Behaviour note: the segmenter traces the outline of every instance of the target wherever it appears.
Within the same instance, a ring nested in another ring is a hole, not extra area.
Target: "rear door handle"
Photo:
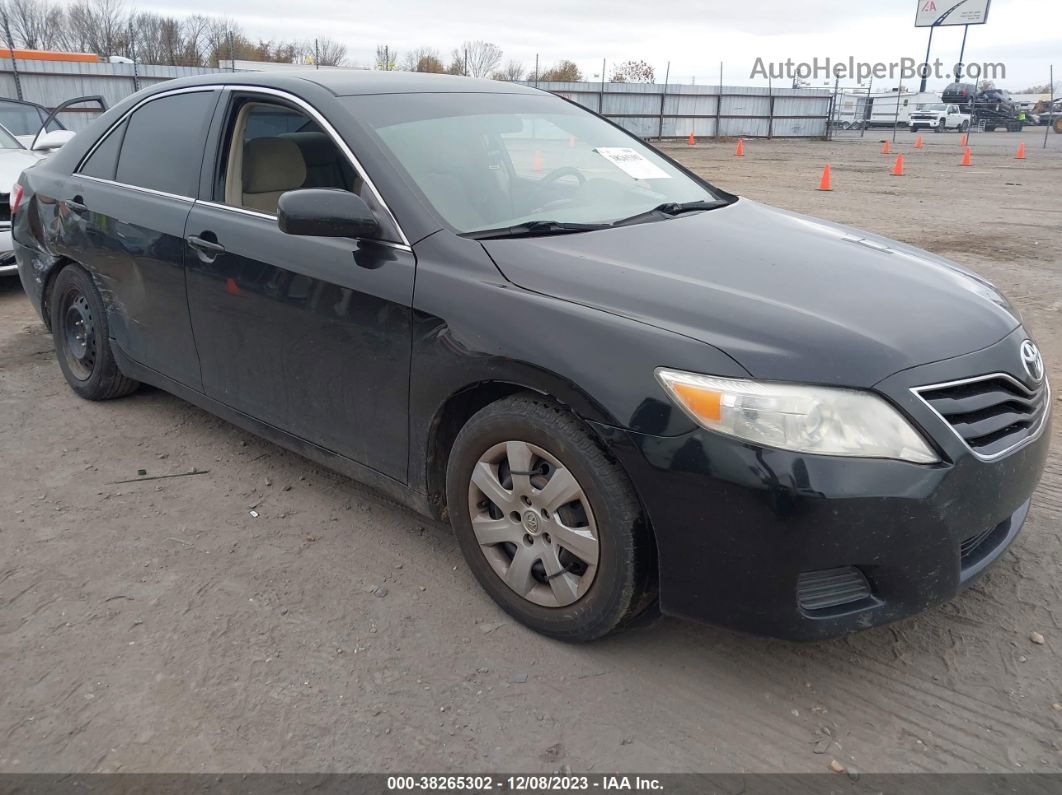
[[[78,195],[72,199],[64,200],[64,202],[68,209],[76,213],[84,213],[88,211],[87,207],[83,202],[82,196]]]

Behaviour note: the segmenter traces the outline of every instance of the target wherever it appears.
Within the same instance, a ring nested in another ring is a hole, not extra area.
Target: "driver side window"
[[[278,200],[284,192],[304,188],[333,188],[363,194],[364,182],[332,139],[313,119],[301,111],[279,103],[248,100],[239,105],[230,119],[220,190],[225,204],[276,216]]]

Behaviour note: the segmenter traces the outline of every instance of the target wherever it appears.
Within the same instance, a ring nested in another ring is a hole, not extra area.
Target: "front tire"
[[[466,560],[480,584],[507,613],[539,633],[567,641],[594,640],[632,621],[653,602],[653,548],[638,502],[623,470],[606,456],[587,426],[562,407],[540,397],[517,395],[489,405],[473,416],[457,435],[448,462],[446,487],[448,514]]]
[[[130,394],[138,388],[138,382],[123,375],[116,364],[110,345],[106,315],[101,297],[89,274],[79,266],[67,265],[58,275],[53,283],[49,305],[52,334],[59,365],[70,387],[80,396],[89,400],[107,400]]]

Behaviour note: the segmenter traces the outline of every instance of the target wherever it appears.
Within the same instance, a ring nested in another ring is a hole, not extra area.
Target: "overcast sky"
[[[672,82],[718,82],[719,61],[724,61],[724,82],[745,85],[757,57],[770,61],[810,61],[812,57],[891,62],[906,56],[921,60],[925,53],[927,30],[913,28],[917,0],[670,0],[666,2],[638,0],[386,0],[372,3],[335,0],[125,0],[130,5],[172,14],[202,13],[226,15],[240,22],[251,36],[266,38],[307,38],[327,36],[346,42],[351,63],[371,64],[375,45],[387,43],[401,52],[417,46],[436,47],[447,61],[450,50],[466,39],[483,39],[501,46],[507,59],[518,59],[531,69],[537,52],[544,65],[565,57],[576,62],[588,80],[600,74],[603,57],[610,64],[629,58],[644,59],[655,66],[659,83],[670,59]],[[1008,79],[997,82],[1014,91],[1047,81],[1052,58],[1062,81],[1062,2],[1058,0],[992,0],[988,24],[970,28],[966,60],[1005,62]],[[937,29],[932,53],[950,65],[958,59],[962,27]]]

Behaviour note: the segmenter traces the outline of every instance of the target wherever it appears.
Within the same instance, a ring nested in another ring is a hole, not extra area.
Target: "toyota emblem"
[[[1037,346],[1030,340],[1026,339],[1021,345],[1020,352],[1022,363],[1026,372],[1032,381],[1038,383],[1044,378],[1044,366],[1042,356]]]

